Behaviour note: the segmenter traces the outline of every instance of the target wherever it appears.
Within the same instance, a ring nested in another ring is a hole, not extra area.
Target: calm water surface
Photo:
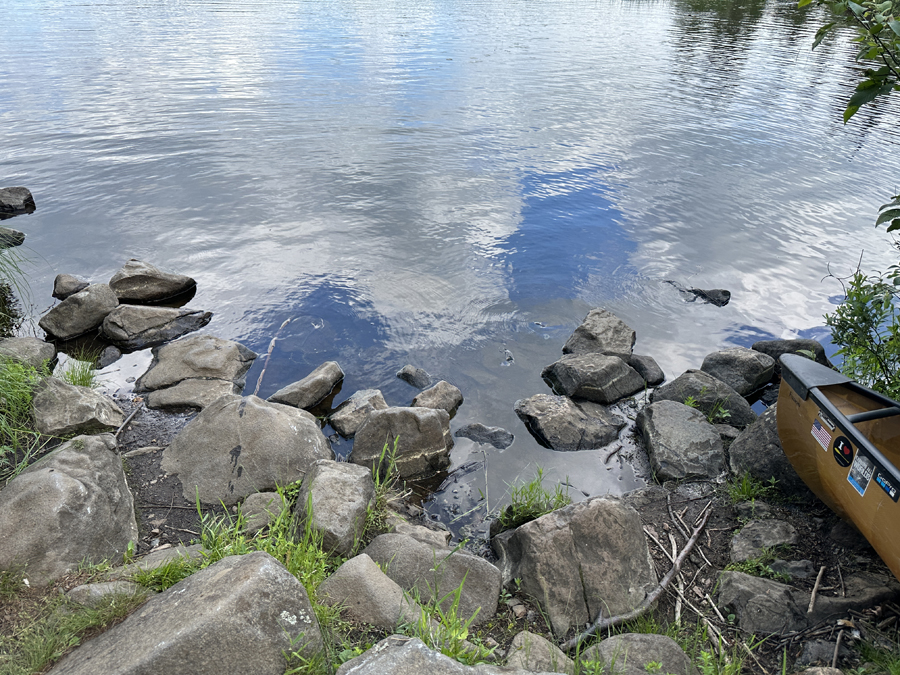
[[[839,113],[855,82],[846,40],[809,49],[822,17],[782,2],[753,0],[441,1],[164,2],[0,0],[6,27],[0,46],[0,185],[27,185],[37,198],[38,212],[5,223],[28,232],[34,312],[49,307],[53,276],[63,271],[103,282],[130,256],[196,277],[200,288],[191,306],[215,312],[207,332],[240,341],[261,354],[279,336],[259,394],[266,396],[332,358],[348,373],[335,404],[359,388],[380,387],[391,405],[407,405],[416,391],[393,376],[408,361],[459,386],[467,399],[451,426],[477,422],[506,427],[517,436],[504,452],[458,439],[453,466],[474,468],[433,498],[431,512],[467,510],[485,492],[491,509],[501,502],[508,483],[543,466],[550,484],[568,479],[573,495],[619,492],[641,483],[629,465],[602,464],[608,450],[561,454],[539,447],[512,411],[517,399],[549,391],[538,375],[591,307],[606,306],[638,331],[636,351],[654,356],[670,377],[699,364],[709,351],[764,338],[825,335],[821,319],[841,290],[827,270],[847,274],[865,249],[865,266],[889,263],[884,233],[872,228],[875,207],[895,192],[900,163],[895,104],[864,110],[845,127]],[[728,288],[734,297],[726,308],[684,303],[666,279],[704,288]],[[149,364],[148,353],[126,357],[103,373],[109,389],[125,389]],[[247,377],[251,392],[262,370],[261,358]]]

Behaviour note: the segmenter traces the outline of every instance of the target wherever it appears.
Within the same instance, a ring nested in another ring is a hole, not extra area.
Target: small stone
[[[62,300],[86,288],[90,285],[88,281],[72,275],[66,274],[58,274],[54,281],[54,287],[52,297]]]
[[[431,376],[423,369],[415,367],[411,365],[406,365],[396,374],[398,378],[419,389],[423,389],[429,386],[432,380]]]

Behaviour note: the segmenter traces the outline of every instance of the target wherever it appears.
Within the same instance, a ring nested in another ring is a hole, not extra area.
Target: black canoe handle
[[[859,423],[888,417],[896,415],[900,415],[900,407],[892,406],[893,407],[888,407],[859,413],[845,416],[850,423],[855,425]]]

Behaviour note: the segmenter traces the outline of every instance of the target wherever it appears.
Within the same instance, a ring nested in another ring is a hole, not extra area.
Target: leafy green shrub
[[[567,490],[563,491],[562,486],[557,485],[552,493],[545,489],[542,484],[543,478],[543,470],[539,466],[535,478],[529,482],[522,485],[512,486],[510,494],[511,502],[507,507],[502,510],[498,519],[503,530],[511,529],[572,503]]]
[[[735,504],[746,501],[754,501],[772,495],[775,491],[777,480],[773,477],[767,483],[755,478],[748,473],[744,473],[740,477],[733,481],[729,481],[726,487],[729,496],[733,504]]]

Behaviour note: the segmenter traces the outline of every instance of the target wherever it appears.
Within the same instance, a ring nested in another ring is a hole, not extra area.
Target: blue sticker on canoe
[[[875,473],[875,481],[888,495],[895,503],[900,499],[900,491],[893,477],[888,474],[882,469],[878,468]]]
[[[849,472],[847,480],[861,496],[863,496],[872,477],[874,470],[874,462],[860,450],[856,455]]]

